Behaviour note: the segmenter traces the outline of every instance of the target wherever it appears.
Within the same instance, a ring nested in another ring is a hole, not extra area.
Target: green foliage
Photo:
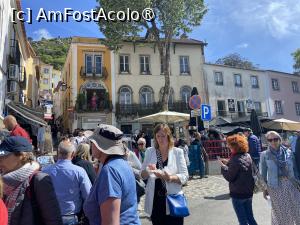
[[[116,51],[122,47],[122,43],[125,39],[134,41],[140,39],[140,35],[145,32],[145,40],[155,42],[163,65],[164,70],[165,84],[162,99],[162,110],[168,110],[168,104],[170,85],[170,49],[172,38],[180,37],[180,35],[191,32],[193,27],[200,25],[201,21],[207,10],[203,0],[97,0],[100,6],[96,9],[99,11],[100,7],[106,12],[113,11],[127,11],[128,8],[133,11],[137,11],[141,14],[145,8],[151,8],[155,15],[155,19],[151,21],[147,21],[142,18],[138,21],[125,22],[115,21],[99,21],[98,25],[101,31],[107,39],[103,43],[111,49]]]
[[[39,41],[32,41],[32,39],[29,39],[34,50],[44,63],[48,64],[53,65],[55,69],[60,70],[61,70],[64,64],[67,54],[71,42],[71,38],[61,38],[47,39],[43,38]]]
[[[225,65],[234,67],[244,69],[258,69],[259,66],[256,64],[255,66],[253,63],[246,59],[241,57],[240,55],[236,53],[233,53],[217,60],[216,63],[217,64],[221,65]]]
[[[76,107],[77,111],[78,109],[82,109],[85,104],[85,95],[83,93],[79,93],[77,96],[76,103]]]
[[[294,60],[294,64],[293,67],[296,73],[300,73],[300,48],[298,49],[293,53],[292,54]]]

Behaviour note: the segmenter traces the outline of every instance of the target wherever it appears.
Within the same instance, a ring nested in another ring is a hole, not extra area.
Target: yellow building
[[[111,124],[113,120],[112,105],[111,101],[112,97],[112,82],[111,59],[113,59],[113,54],[107,47],[102,44],[100,39],[93,38],[73,37],[62,72],[62,82],[60,94],[61,106],[63,110],[62,118],[62,125],[65,131],[72,131],[77,128],[89,129],[93,129],[100,123],[104,123]]]

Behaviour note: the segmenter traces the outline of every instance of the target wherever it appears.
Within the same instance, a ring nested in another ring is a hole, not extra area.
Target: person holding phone
[[[271,215],[272,225],[289,225],[300,224],[300,209],[299,204],[300,200],[299,181],[297,178],[297,171],[294,156],[291,150],[282,145],[282,138],[276,131],[270,131],[265,135],[268,142],[268,149],[261,154],[260,163],[260,171],[264,179],[268,185],[268,190],[264,191],[263,195],[266,200],[269,195],[270,197],[272,208]]]
[[[233,207],[237,216],[240,225],[257,225],[253,215],[252,205],[252,201],[254,186],[254,180],[252,174],[252,161],[251,157],[248,153],[248,144],[247,140],[243,137],[239,135],[232,135],[227,138],[227,144],[231,151],[231,157],[229,160],[225,159],[220,159],[218,156],[218,161],[221,166],[221,172],[223,176],[229,183],[230,196],[231,196]]]
[[[154,147],[149,148],[146,150],[144,162],[143,162],[141,175],[143,179],[148,179],[146,188],[145,205],[145,213],[151,216],[152,224],[155,225],[183,225],[184,221],[184,217],[178,217],[170,216],[166,206],[166,194],[177,194],[182,192],[182,186],[188,181],[188,172],[183,150],[179,148],[174,147],[174,143],[171,131],[167,124],[158,124],[154,130]]]

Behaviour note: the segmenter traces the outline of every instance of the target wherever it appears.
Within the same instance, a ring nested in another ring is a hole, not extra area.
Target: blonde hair
[[[86,160],[91,161],[90,152],[90,145],[85,143],[81,143],[77,148],[77,150],[75,154],[75,156],[76,156],[82,159]]]
[[[160,130],[164,131],[164,132],[167,136],[169,145],[168,146],[170,150],[173,146],[174,148],[174,140],[172,134],[172,133],[168,125],[166,124],[158,124],[154,129],[154,147],[157,149],[159,149],[159,147],[158,143],[156,139],[156,135]]]
[[[275,131],[270,131],[266,133],[265,137],[268,139],[268,136],[273,135],[277,136],[280,140],[281,143],[282,141],[282,139],[279,133]]]

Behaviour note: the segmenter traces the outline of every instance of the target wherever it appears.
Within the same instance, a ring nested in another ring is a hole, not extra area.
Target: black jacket
[[[296,165],[298,172],[299,177],[300,175],[300,137],[299,135],[296,141],[295,152],[295,157]]]
[[[251,156],[247,153],[238,153],[231,158],[227,164],[228,168],[221,168],[221,172],[224,177],[229,183],[230,196],[234,198],[238,198],[242,199],[246,198],[250,198],[253,196],[254,182],[253,176],[252,173],[252,163]]]
[[[72,163],[83,168],[86,172],[92,184],[93,184],[96,178],[96,173],[92,164],[92,163],[86,160],[82,159],[78,157],[74,157],[76,158],[73,158]]]
[[[61,214],[59,206],[50,176],[44,173],[40,172],[33,176],[32,180],[29,184],[34,186],[29,187],[25,193],[24,199],[22,203],[18,205],[12,213],[11,217],[11,221],[10,225],[63,225]]]

